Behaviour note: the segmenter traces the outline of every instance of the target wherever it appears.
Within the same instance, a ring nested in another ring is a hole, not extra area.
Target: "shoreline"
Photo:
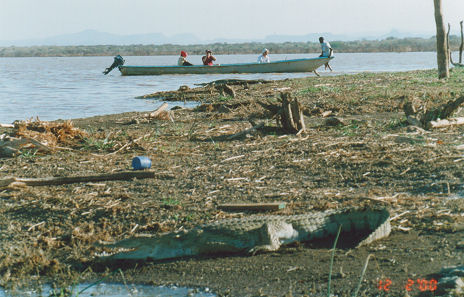
[[[408,278],[432,279],[445,266],[463,264],[463,249],[459,248],[464,230],[462,188],[462,160],[463,128],[458,126],[441,130],[421,130],[408,125],[403,112],[404,103],[415,98],[426,98],[433,104],[443,103],[461,94],[463,70],[455,69],[447,82],[440,81],[433,70],[390,73],[364,73],[352,75],[314,77],[256,83],[244,82],[230,85],[236,96],[228,94],[226,89],[213,85],[170,92],[160,92],[152,95],[188,101],[202,99],[195,109],[179,109],[153,116],[148,112],[132,112],[71,120],[74,127],[86,133],[56,144],[54,152],[35,152],[25,149],[15,158],[0,158],[0,179],[9,176],[33,178],[77,176],[115,173],[130,170],[133,156],[150,156],[153,171],[164,175],[156,178],[81,183],[51,186],[31,186],[17,185],[0,189],[0,286],[10,286],[32,277],[39,281],[51,281],[61,286],[77,281],[98,279],[119,268],[123,270],[127,283],[170,284],[191,287],[207,287],[221,296],[283,296],[326,295],[331,241],[294,244],[274,252],[255,255],[214,256],[156,262],[145,261],[104,264],[94,257],[102,250],[94,245],[97,241],[112,241],[143,234],[153,234],[184,229],[226,218],[245,217],[252,213],[222,211],[218,206],[228,203],[255,203],[286,202],[286,208],[268,214],[303,214],[309,211],[345,208],[373,200],[388,204],[391,208],[393,230],[390,236],[361,248],[338,248],[334,259],[333,292],[341,296],[350,295],[355,288],[366,257],[373,254],[361,291],[370,296],[379,293],[378,280],[392,279],[391,294],[404,294],[404,285]],[[267,106],[278,106],[281,92],[288,92],[302,103],[307,132],[298,135],[284,133]],[[239,138],[230,137],[253,126],[250,122],[263,123],[264,128]],[[108,279],[113,282],[122,282],[121,276],[115,275]],[[409,296],[417,296],[421,292],[415,287]],[[0,128],[0,133],[12,133],[11,128]],[[35,130],[37,138],[44,133]]]
[[[31,89],[27,91],[26,97],[19,92],[9,93],[16,84],[3,88],[11,102],[0,113],[1,122],[7,123],[19,119],[25,119],[37,115],[43,120],[68,119],[86,117],[100,114],[112,114],[131,110],[144,111],[153,108],[151,102],[145,102],[141,100],[133,100],[134,97],[163,89],[175,90],[182,85],[193,87],[193,83],[201,83],[228,77],[175,77],[171,76],[153,77],[122,78],[118,73],[111,73],[109,77],[102,75],[98,69],[102,70],[110,64],[113,59],[101,58],[63,58],[57,60],[53,58],[39,59],[32,58],[30,63],[11,60],[6,64],[11,64],[13,68],[7,67],[5,74],[6,83],[10,76],[8,70],[12,70],[23,62],[31,65],[31,72],[21,72],[21,68],[17,69],[27,85],[31,84]],[[365,69],[380,70],[398,70],[423,67],[432,68],[427,61],[432,61],[436,57],[431,53],[405,53],[401,54],[372,54],[362,55],[350,54],[337,56],[334,66],[339,74]],[[126,63],[144,65],[165,63],[170,58],[162,57],[140,57],[131,62],[129,57]],[[246,79],[278,79],[293,78],[299,74],[261,76],[234,75],[230,77]],[[41,67],[44,63],[50,66],[51,76],[40,72]],[[229,63],[238,60],[234,56],[225,57],[221,63]],[[45,90],[34,87],[43,84],[50,85],[50,89]],[[273,60],[284,60],[285,56],[275,55]],[[61,71],[65,72],[61,78],[55,75]],[[242,59],[254,61],[256,56]],[[74,87],[77,89],[68,91],[67,87]],[[78,83],[82,80],[86,80],[86,84]],[[39,71],[37,76],[32,75],[35,71]],[[321,70],[321,75],[326,76],[325,72]],[[83,66],[74,67],[76,63]],[[397,61],[388,63],[391,59]],[[93,64],[101,65],[96,68]],[[401,67],[390,66],[394,64]],[[68,81],[72,82],[71,86]]]

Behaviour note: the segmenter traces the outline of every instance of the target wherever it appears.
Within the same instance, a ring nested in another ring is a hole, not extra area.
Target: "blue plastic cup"
[[[144,156],[137,156],[132,159],[132,166],[134,170],[136,170],[149,169],[151,166],[151,161],[148,157]]]

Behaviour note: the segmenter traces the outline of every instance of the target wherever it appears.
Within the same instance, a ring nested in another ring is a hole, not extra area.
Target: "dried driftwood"
[[[457,111],[460,106],[464,103],[464,95],[454,100],[451,100],[446,103],[434,108],[429,110],[426,104],[419,99],[415,99],[411,101],[406,103],[403,107],[404,111],[409,123],[413,125],[429,129],[430,128],[439,127],[431,122],[433,122],[440,120],[448,119],[453,113]],[[460,125],[461,121],[449,119],[452,124],[441,126],[443,127],[453,125]]]
[[[442,128],[451,126],[464,125],[464,117],[461,117],[457,118],[452,118],[448,120],[446,119],[435,121],[430,121],[428,124],[428,128]]]
[[[227,84],[228,85],[243,85],[258,84],[271,83],[274,81],[270,80],[264,80],[260,79],[256,80],[250,80],[232,79],[226,79],[222,80],[218,80],[207,83],[203,83],[197,84],[194,85],[203,86],[214,86]]]
[[[26,178],[8,177],[4,179],[0,180],[0,187],[6,187],[14,183],[20,183],[24,184],[28,186],[37,186],[58,185],[75,183],[90,182],[106,181],[119,180],[130,180],[136,178],[140,179],[160,177],[161,178],[172,178],[172,176],[164,174],[160,174],[152,171],[126,171],[118,173],[97,175],[78,176],[72,177],[57,177],[35,178]]]
[[[21,138],[9,138],[6,140],[0,140],[0,157],[12,157],[15,155],[20,153],[21,148],[28,146],[31,146],[39,151],[44,151],[49,152],[53,150],[51,148],[41,143],[34,139],[27,137]]]
[[[232,97],[235,98],[236,96],[235,90],[230,86],[226,84],[218,84],[220,85],[215,85],[215,87],[221,95],[225,96],[227,95]]]
[[[260,123],[256,125],[252,125],[254,126],[250,128],[239,132],[229,136],[227,139],[229,140],[238,139],[244,137],[249,134],[253,135],[254,134],[260,129],[264,127],[264,123]]]
[[[164,103],[154,111],[149,114],[149,117],[152,118],[156,118],[160,116],[164,111],[165,113],[166,108],[168,107],[168,103],[164,102],[166,103]]]

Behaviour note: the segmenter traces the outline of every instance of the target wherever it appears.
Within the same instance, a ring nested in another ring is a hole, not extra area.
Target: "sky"
[[[386,33],[393,29],[403,32],[435,34],[435,23],[433,11],[433,0],[265,0],[216,0],[212,1],[188,0],[0,0],[0,40],[19,40],[50,37],[63,34],[75,33],[90,29],[109,33],[125,35],[132,34],[161,33],[170,36],[177,34],[192,33],[203,39],[226,38],[259,39],[272,34],[294,35],[303,35],[313,33],[351,34]],[[464,0],[442,0],[445,23],[451,23],[453,34],[459,34],[459,21],[464,19]]]

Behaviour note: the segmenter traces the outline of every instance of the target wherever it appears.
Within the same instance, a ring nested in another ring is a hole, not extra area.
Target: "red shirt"
[[[211,65],[209,66],[213,65],[213,62],[214,60],[212,56],[206,56],[203,60],[203,64],[206,65]]]

